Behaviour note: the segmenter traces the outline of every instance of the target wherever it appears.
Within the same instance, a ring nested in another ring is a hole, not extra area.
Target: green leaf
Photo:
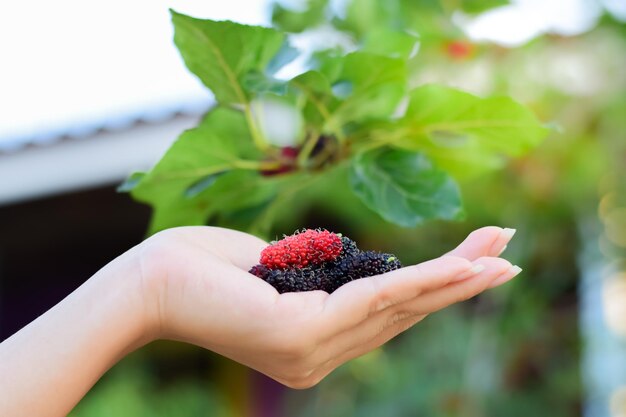
[[[295,48],[290,45],[285,41],[279,50],[268,64],[266,68],[266,73],[272,76],[276,74],[280,69],[294,60],[299,56],[300,52]]]
[[[192,198],[197,196],[214,184],[220,176],[226,173],[227,171],[220,172],[213,174],[207,175],[206,177],[202,178],[194,183],[185,190],[184,194],[186,198]]]
[[[452,88],[438,85],[426,85],[411,91],[409,105],[404,117],[396,125],[399,129],[390,135],[397,135],[399,139],[392,144],[405,149],[422,151],[428,155],[442,168],[461,175],[501,166],[504,162],[503,156],[520,156],[539,144],[550,130],[541,124],[530,110],[508,97],[481,98]]]
[[[399,0],[401,4],[400,7],[400,20],[402,21],[400,28],[418,33],[421,41],[424,46],[431,44],[435,44],[447,39],[455,39],[463,36],[463,32],[453,21],[452,14],[459,7],[451,2],[439,0],[422,0],[418,1],[408,0]]]
[[[280,95],[284,95],[287,91],[287,83],[257,71],[252,71],[242,77],[242,84],[246,91],[257,93],[271,93]]]
[[[493,8],[509,4],[509,0],[463,0],[461,3],[461,10],[466,13],[473,14],[481,13]]]
[[[211,186],[192,198],[181,198],[178,192],[173,195],[166,196],[155,206],[149,229],[150,234],[169,228],[188,225],[205,225],[213,217],[260,204],[273,198],[276,193],[276,182],[262,177],[255,172],[236,170],[220,176]]]
[[[408,31],[417,33],[424,42],[439,38],[448,38],[454,34],[461,35],[462,33],[451,21],[449,14],[456,10],[452,5],[440,0],[349,0],[345,18],[336,20],[335,23],[338,28],[352,33],[360,41],[369,38],[373,32],[388,30],[399,32]]]
[[[219,105],[204,118],[197,128],[184,132],[150,173],[135,173],[120,189],[130,191],[133,197],[154,206],[151,233],[168,227],[219,221],[243,227],[252,222],[257,231],[269,230],[275,214],[294,209],[289,203],[298,187],[308,187],[303,178],[315,180],[352,157],[350,183],[356,196],[385,219],[404,226],[414,226],[428,219],[456,219],[463,215],[458,187],[447,173],[457,173],[462,177],[473,171],[502,166],[506,156],[518,156],[539,143],[548,132],[529,110],[508,98],[481,98],[443,86],[424,86],[408,92],[407,62],[416,51],[416,37],[407,33],[419,31],[421,39],[437,46],[457,30],[449,21],[449,13],[461,7],[434,0],[415,1],[411,0],[351,0],[344,24],[362,46],[362,50],[345,55],[334,49],[315,53],[316,68],[287,81],[276,80],[273,75],[296,55],[296,51],[285,42],[285,34],[266,28],[196,19],[172,12],[176,43],[186,64],[214,93]],[[259,175],[261,167],[274,166],[283,146],[302,146],[296,172],[270,177]],[[317,7],[325,13],[328,0],[310,0],[310,9]],[[317,17],[293,25],[295,30],[315,25]],[[308,159],[317,152],[324,158],[314,165]],[[404,115],[398,115],[400,108],[406,108]]]
[[[330,126],[326,123],[332,123],[331,118],[330,109],[336,107],[339,101],[333,95],[331,86],[327,78],[321,73],[317,71],[308,71],[290,80],[289,84],[292,89],[301,94],[305,101],[304,101],[302,113],[308,124],[316,127],[323,132],[334,131],[338,126]]]
[[[325,76],[328,81],[332,83],[336,81],[340,75],[344,64],[344,60],[345,52],[339,48],[332,48],[330,49],[324,49],[313,53],[309,61],[309,66],[318,71]]]
[[[131,192],[135,199],[152,205],[155,209],[151,229],[151,233],[164,228],[188,224],[203,224],[208,216],[215,212],[226,208],[225,197],[235,193],[240,200],[230,204],[248,204],[247,198],[254,198],[253,191],[236,182],[240,180],[255,186],[259,176],[256,172],[242,172],[243,158],[258,159],[257,151],[252,146],[249,133],[242,114],[234,110],[218,107],[210,112],[197,127],[183,133],[151,171],[141,179]],[[211,185],[203,181],[225,171],[235,171],[219,176]]]
[[[365,121],[369,119],[379,119],[391,116],[406,93],[407,79],[407,74],[404,60],[373,54],[361,52],[357,52],[344,56],[343,61],[343,66],[337,80],[334,80],[333,84],[349,82],[352,86],[351,94],[347,97],[332,110],[333,118],[343,125],[354,122]]]
[[[419,47],[419,38],[415,34],[411,34],[405,31],[391,30],[387,28],[381,28],[370,31],[366,34],[362,51],[388,56],[394,58],[410,59],[417,54]]]
[[[314,27],[324,22],[326,9],[329,0],[308,0],[303,11],[296,11],[288,9],[277,3],[273,4],[272,15],[272,23],[277,27],[288,32],[293,32],[297,33]]]
[[[331,89],[333,94],[340,99],[345,99],[350,96],[353,92],[353,84],[349,81],[340,81],[333,84]]]
[[[347,7],[345,18],[336,21],[335,23],[338,28],[351,32],[360,40],[368,33],[373,30],[387,27],[398,28],[399,24],[400,10],[400,2],[397,0],[387,0],[383,1],[377,0],[350,0]]]
[[[331,96],[331,87],[328,78],[320,72],[311,70],[297,76],[293,78],[290,82],[293,86],[304,91],[314,93],[317,95],[324,95]]]
[[[451,220],[461,218],[463,214],[460,194],[457,184],[443,171],[435,167],[424,154],[383,148],[358,155],[353,162],[350,177],[351,186],[356,195],[371,209],[375,211],[388,221],[407,227],[412,227],[431,219],[442,219]]]
[[[249,26],[227,21],[214,21],[197,19],[171,11],[172,19],[175,29],[174,41],[180,52],[189,70],[199,77],[202,82],[212,91],[219,102],[225,104],[235,103],[240,104],[248,102],[248,95],[241,83],[241,78],[252,71],[263,72],[284,43],[285,35],[272,29],[254,26]]]
[[[124,182],[117,187],[116,192],[128,192],[135,188],[144,177],[145,177],[146,173],[142,172],[133,172]]]

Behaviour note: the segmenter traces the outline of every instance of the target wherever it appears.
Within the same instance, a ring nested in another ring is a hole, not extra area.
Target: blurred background
[[[388,345],[341,367],[312,390],[292,391],[254,372],[200,348],[172,342],[156,342],[127,357],[105,375],[70,416],[435,416],[545,416],[626,417],[626,25],[625,0],[482,0],[414,2],[415,31],[420,32],[420,50],[411,69],[413,83],[440,82],[481,95],[508,94],[532,108],[543,119],[558,129],[529,156],[511,162],[505,169],[466,180],[461,184],[468,216],[460,223],[433,222],[416,229],[402,229],[384,222],[342,188],[343,181],[318,183],[296,200],[274,228],[276,236],[301,227],[323,227],[348,234],[366,248],[396,253],[407,264],[434,258],[451,249],[473,229],[492,224],[519,230],[504,256],[525,270],[510,284],[433,315]],[[0,340],[4,340],[71,292],[106,263],[144,238],[151,210],[114,189],[132,171],[149,169],[181,131],[194,125],[213,102],[210,94],[185,68],[173,44],[168,8],[201,18],[228,19],[250,24],[277,25],[294,33],[292,43],[309,52],[319,44],[356,45],[384,16],[372,12],[383,0],[302,1],[232,0],[227,2],[120,0],[96,3],[67,0],[52,2],[25,0],[0,6]],[[331,22],[349,10],[356,10],[358,26],[343,33]]]

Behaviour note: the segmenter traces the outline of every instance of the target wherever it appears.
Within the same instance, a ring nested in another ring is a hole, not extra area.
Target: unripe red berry
[[[318,264],[336,259],[342,251],[342,241],[340,236],[326,230],[315,230],[309,229],[302,232],[289,236],[269,246],[262,251],[260,261],[261,264],[271,269],[284,269],[290,267],[304,267],[313,264]]]

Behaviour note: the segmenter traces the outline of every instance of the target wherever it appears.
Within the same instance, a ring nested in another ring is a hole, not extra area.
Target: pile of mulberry
[[[308,229],[283,238],[273,243],[263,250],[259,264],[252,267],[249,272],[272,285],[279,293],[321,290],[331,293],[341,286],[356,279],[382,274],[402,267],[401,263],[394,255],[370,251],[360,251],[355,242],[345,236],[320,229]]]

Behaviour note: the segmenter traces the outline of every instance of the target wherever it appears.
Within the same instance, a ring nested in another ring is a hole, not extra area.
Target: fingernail
[[[509,240],[515,235],[516,231],[516,229],[510,228],[504,228],[501,232],[501,236],[502,236]]]
[[[509,281],[519,274],[522,270],[523,269],[516,265],[512,265],[506,272],[502,274],[497,278],[490,284],[489,288],[492,288],[503,284]]]
[[[500,235],[496,241],[495,245],[504,243],[505,244],[500,250],[496,256],[500,256],[504,251],[507,247],[507,244],[512,238],[515,234],[516,233],[516,229],[510,228],[503,228],[500,233]]]
[[[471,277],[485,270],[485,266],[481,264],[474,264],[471,268],[456,278],[455,281],[458,281],[466,279]]]

